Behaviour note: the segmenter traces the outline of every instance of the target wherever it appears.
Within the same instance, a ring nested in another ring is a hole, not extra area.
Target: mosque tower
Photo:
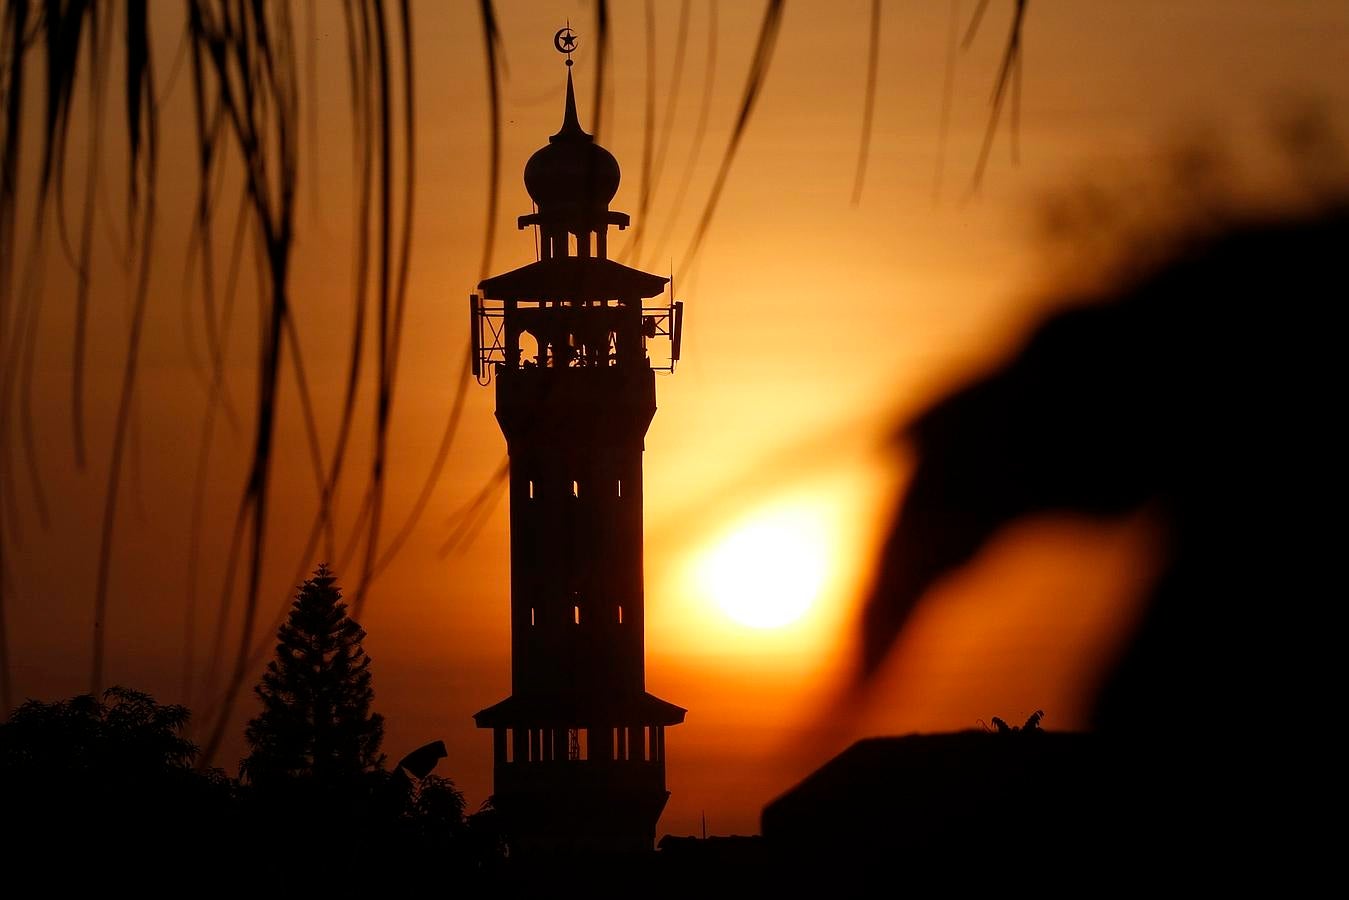
[[[527,161],[523,179],[537,211],[518,219],[519,228],[537,228],[537,261],[482,281],[471,298],[474,372],[480,383],[496,383],[496,416],[506,440],[509,458],[511,696],[475,714],[476,725],[494,732],[494,804],[506,821],[515,850],[650,850],[666,800],[666,728],[683,722],[686,710],[646,692],[644,658],[643,507],[642,460],[644,437],[655,412],[655,371],[672,370],[679,356],[682,303],[656,304],[670,280],[608,259],[609,226],[628,227],[629,215],[608,209],[620,183],[619,164],[579,123],[571,72],[575,34],[563,28],[554,43],[568,58],[563,127]]]

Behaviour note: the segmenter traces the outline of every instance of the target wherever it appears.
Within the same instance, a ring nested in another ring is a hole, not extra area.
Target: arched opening
[[[539,343],[536,337],[530,332],[522,330],[519,340],[521,366],[536,366],[540,364],[538,357],[539,351]]]

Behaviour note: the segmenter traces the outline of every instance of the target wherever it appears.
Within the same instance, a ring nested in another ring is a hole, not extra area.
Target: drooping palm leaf
[[[717,209],[721,195],[741,141],[747,129],[759,94],[767,78],[785,5],[785,0],[769,0],[759,31],[755,49],[737,117],[706,203],[688,247],[681,261],[679,272],[681,276],[697,257]]]
[[[1014,106],[1012,144],[1015,161],[1018,146],[1016,134],[1019,122],[1020,92],[1020,74],[1022,43],[1022,29],[1028,0],[1015,0],[1015,7],[1008,40],[990,101],[991,107],[990,117],[971,183],[971,192],[978,190],[981,184],[1000,118],[1003,104],[1011,86],[1014,96]],[[967,43],[973,36],[986,5],[986,0],[978,9],[967,36]]]
[[[861,133],[852,197],[852,202],[855,207],[860,201],[865,178],[870,147],[879,65],[881,4],[880,0],[872,0],[869,22],[868,59]]]
[[[662,182],[664,167],[674,129],[674,124],[684,77],[684,63],[688,38],[691,4],[690,0],[682,0],[671,69],[670,86],[665,102],[665,110],[655,154],[649,173],[643,173],[643,185],[650,184],[650,189],[639,208],[637,221],[633,229],[633,236],[624,255],[625,263],[629,256],[635,260],[639,260],[647,230],[651,224],[650,210]]]
[[[665,249],[677,223],[690,187],[708,128],[715,84],[718,28],[716,0],[708,0],[707,43],[704,56],[703,89],[689,153],[676,191],[659,238],[654,244],[652,258],[657,260],[661,251]]]

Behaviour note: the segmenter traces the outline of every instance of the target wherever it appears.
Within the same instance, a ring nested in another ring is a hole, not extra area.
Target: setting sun
[[[820,596],[828,571],[827,538],[819,518],[803,508],[767,511],[735,526],[709,548],[696,563],[696,578],[700,591],[727,616],[742,625],[763,629],[783,627],[800,619]]]

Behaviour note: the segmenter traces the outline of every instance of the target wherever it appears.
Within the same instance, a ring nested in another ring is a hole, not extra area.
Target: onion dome
[[[564,120],[560,131],[549,138],[549,144],[533,154],[525,165],[524,178],[526,189],[538,207],[540,214],[547,217],[588,217],[604,214],[617,191],[621,175],[618,162],[612,154],[595,142],[593,136],[583,131],[578,120],[573,82],[568,70]]]

